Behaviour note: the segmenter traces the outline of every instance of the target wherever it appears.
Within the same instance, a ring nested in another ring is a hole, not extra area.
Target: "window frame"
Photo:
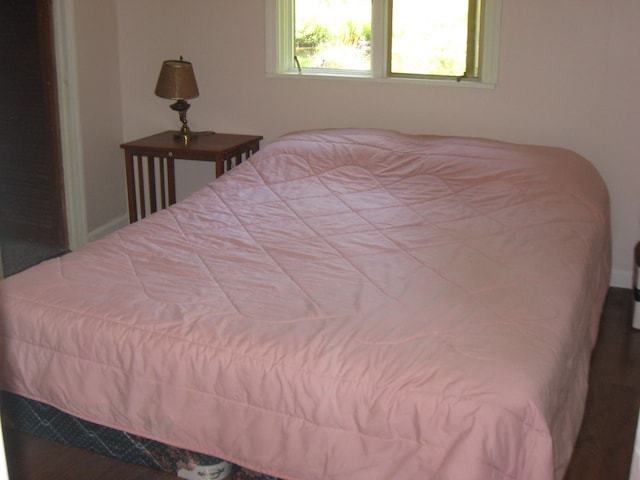
[[[294,60],[295,44],[294,6],[296,0],[266,0],[266,57],[267,75],[277,77],[296,77],[307,78],[320,77],[368,79],[390,82],[418,82],[423,83],[468,86],[493,87],[497,83],[500,35],[500,27],[502,0],[481,0],[482,4],[480,11],[482,26],[476,54],[473,61],[477,63],[478,77],[470,77],[430,76],[426,75],[390,73],[390,58],[390,18],[391,0],[372,0],[372,69],[367,71],[297,68]]]

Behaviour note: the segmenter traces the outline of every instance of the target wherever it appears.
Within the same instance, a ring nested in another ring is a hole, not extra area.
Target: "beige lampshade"
[[[162,98],[175,100],[186,99],[191,99],[199,96],[198,88],[192,64],[182,60],[170,60],[164,61],[159,75],[155,91],[156,95]]]

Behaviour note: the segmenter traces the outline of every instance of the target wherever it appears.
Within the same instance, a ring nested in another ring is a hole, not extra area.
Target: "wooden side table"
[[[129,217],[132,223],[158,210],[158,204],[162,209],[176,202],[174,159],[215,162],[215,179],[259,150],[259,143],[263,136],[216,133],[201,133],[194,137],[187,145],[174,138],[176,131],[166,131],[161,133],[119,145],[124,150],[126,171]]]

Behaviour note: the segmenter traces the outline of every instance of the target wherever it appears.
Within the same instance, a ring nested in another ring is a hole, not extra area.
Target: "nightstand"
[[[121,144],[125,157],[129,218],[132,223],[158,210],[158,206],[163,209],[176,202],[175,175],[174,160],[195,160],[215,163],[215,179],[259,150],[259,143],[263,136],[216,133],[201,133],[192,138],[187,145],[174,138],[176,131],[166,131],[158,134]]]

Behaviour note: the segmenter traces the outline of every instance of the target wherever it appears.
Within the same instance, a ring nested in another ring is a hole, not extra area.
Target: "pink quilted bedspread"
[[[297,133],[283,137],[186,200],[63,257],[42,264],[0,283],[2,307],[0,388],[53,405],[76,416],[184,448],[206,453],[285,479],[559,479],[566,468],[583,414],[590,356],[609,279],[609,216],[607,191],[595,169],[580,156],[562,149],[505,144],[487,140],[414,136],[376,130],[331,130]]]

